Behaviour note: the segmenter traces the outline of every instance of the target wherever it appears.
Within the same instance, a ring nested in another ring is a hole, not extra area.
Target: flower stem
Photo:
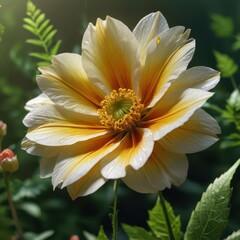
[[[235,80],[234,76],[231,76],[230,79],[234,89],[239,91],[236,80]]]
[[[118,218],[117,214],[118,216],[117,203],[117,198],[118,194],[117,194],[118,192],[119,180],[115,180],[114,183],[113,190],[114,188],[114,201],[113,210],[112,219],[113,237],[112,239],[115,240],[117,240],[118,230]]]
[[[23,234],[21,226],[17,215],[16,209],[15,209],[10,190],[10,173],[3,173],[4,175],[5,186],[8,200],[9,204],[9,207],[11,211],[12,216],[16,229],[18,236],[17,240],[23,240]]]
[[[171,240],[175,240],[173,232],[169,218],[167,210],[163,196],[161,190],[159,193],[160,203],[162,207],[164,216],[166,221],[167,226],[170,239]]]

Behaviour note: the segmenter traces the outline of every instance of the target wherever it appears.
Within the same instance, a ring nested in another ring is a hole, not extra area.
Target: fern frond
[[[45,65],[49,65],[52,55],[54,55],[58,53],[61,43],[61,39],[56,42],[53,41],[53,40],[57,32],[53,25],[51,25],[50,19],[47,19],[45,13],[44,13],[33,4],[31,0],[27,1],[27,8],[26,15],[28,16],[23,19],[24,22],[23,27],[24,28],[28,31],[33,34],[34,38],[28,39],[26,41],[27,43],[42,49],[41,50],[41,51],[30,53],[30,57],[31,56],[39,60],[38,65],[40,66]]]

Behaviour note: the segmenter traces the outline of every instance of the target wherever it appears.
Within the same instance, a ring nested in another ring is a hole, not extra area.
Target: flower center
[[[101,101],[100,105],[101,107],[98,112],[100,119],[101,124],[113,130],[117,130],[121,131],[128,130],[136,126],[140,119],[143,108],[143,104],[141,104],[140,100],[135,94],[134,90],[120,88],[117,90],[113,90],[109,96],[105,96],[104,100]]]

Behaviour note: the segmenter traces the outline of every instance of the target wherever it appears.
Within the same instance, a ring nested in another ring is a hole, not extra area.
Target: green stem
[[[21,226],[17,215],[16,209],[15,209],[10,190],[10,173],[4,173],[4,178],[6,191],[9,204],[9,207],[11,211],[12,216],[16,229],[18,236],[18,240],[23,240],[23,234]]]
[[[167,226],[170,239],[171,240],[175,240],[173,232],[169,218],[167,210],[163,196],[161,190],[159,193],[160,203],[162,207],[163,211]]]
[[[239,91],[236,81],[233,75],[232,77],[231,75],[230,79],[234,89]]]
[[[113,235],[113,240],[117,240],[118,230],[118,218],[117,214],[118,216],[117,203],[117,198],[118,194],[117,194],[118,192],[119,180],[115,180],[114,183],[114,202],[112,218]]]

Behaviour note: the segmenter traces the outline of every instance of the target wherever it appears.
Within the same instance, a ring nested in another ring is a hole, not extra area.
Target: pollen
[[[100,104],[101,108],[97,111],[99,115],[101,124],[112,130],[117,131],[127,131],[133,128],[138,125],[140,120],[143,108],[143,104],[141,104],[141,100],[137,97],[134,91],[130,89],[120,88],[117,90],[113,90],[109,96],[105,96],[104,100],[102,100]]]

